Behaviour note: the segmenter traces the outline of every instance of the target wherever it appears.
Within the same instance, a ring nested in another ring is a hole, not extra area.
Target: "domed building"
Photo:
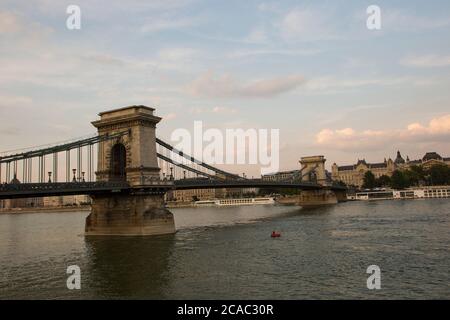
[[[408,162],[408,166],[415,165],[421,166],[425,169],[427,169],[433,166],[433,165],[444,164],[450,165],[450,157],[445,158],[439,155],[438,153],[434,152],[427,152],[421,159],[417,160],[410,161]]]
[[[450,157],[445,158],[434,152],[428,152],[420,159],[411,161],[408,156],[404,159],[398,150],[396,157],[394,160],[390,158],[379,163],[369,163],[364,159],[358,160],[356,164],[339,166],[335,162],[332,167],[332,181],[341,181],[348,185],[352,185],[360,187],[363,185],[364,176],[367,171],[371,171],[377,179],[383,175],[390,176],[396,170],[404,170],[409,168],[413,165],[422,166],[425,170],[436,164],[445,164],[450,166]]]
[[[13,179],[10,181],[10,184],[19,184],[22,183],[18,180],[17,175],[15,172]]]
[[[401,155],[400,151],[397,151],[397,155],[395,160],[394,161],[395,164],[397,165],[401,165],[406,163],[406,162]]]

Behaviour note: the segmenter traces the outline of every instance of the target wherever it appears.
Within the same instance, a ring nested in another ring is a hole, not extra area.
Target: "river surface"
[[[450,199],[426,200],[363,202],[351,202],[313,209],[279,206],[258,206],[215,208],[190,208],[170,209],[174,213],[178,232],[174,235],[153,237],[83,237],[84,223],[87,212],[12,214],[0,214],[0,299],[104,299],[108,298],[167,299],[342,299],[346,298],[369,299],[450,299]],[[81,270],[81,290],[69,290],[66,285],[68,265],[78,265]],[[371,265],[378,265],[381,270],[381,290],[367,290],[367,267]],[[273,229],[282,232],[281,238],[270,238]]]

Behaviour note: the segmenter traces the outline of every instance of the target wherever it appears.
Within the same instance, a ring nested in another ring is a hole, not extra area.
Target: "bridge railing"
[[[0,184],[0,192],[26,191],[56,190],[82,189],[88,189],[86,190],[101,188],[117,188],[121,189],[130,187],[127,182],[72,182],[66,183],[36,183],[14,184]]]

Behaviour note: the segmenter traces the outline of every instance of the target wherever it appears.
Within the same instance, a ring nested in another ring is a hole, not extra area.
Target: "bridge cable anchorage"
[[[220,174],[228,178],[241,180],[246,178],[240,176],[217,168],[198,160],[191,156],[186,154],[180,150],[179,150],[175,148],[169,144],[158,138],[156,138],[156,142],[160,145],[174,153],[179,155],[194,163],[214,172],[217,174]],[[215,176],[215,180],[219,177]],[[192,170],[191,170],[189,171],[196,172]]]

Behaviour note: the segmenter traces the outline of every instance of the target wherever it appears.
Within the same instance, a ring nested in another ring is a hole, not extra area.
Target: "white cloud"
[[[176,113],[169,113],[162,116],[162,117],[164,121],[166,121],[174,119],[178,116],[177,115]]]
[[[189,112],[193,114],[201,114],[207,111],[206,110],[206,109],[199,107],[192,107],[194,108],[190,108]]]
[[[290,91],[303,84],[304,78],[299,75],[290,75],[267,79],[261,79],[246,83],[240,83],[228,74],[222,76],[216,77],[212,71],[208,71],[202,74],[191,83],[187,87],[188,92],[193,95],[198,96],[220,97],[224,98],[231,97],[269,97],[278,95]]]
[[[382,29],[390,30],[405,31],[414,31],[432,29],[443,27],[450,25],[450,20],[448,17],[444,17],[434,16],[432,17],[424,15],[419,16],[404,10],[400,10],[392,9],[390,10],[382,11]]]
[[[195,107],[190,109],[190,113],[197,114],[213,113],[220,114],[234,114],[238,112],[238,110],[234,108],[219,106],[215,106],[217,107],[209,108]]]
[[[212,109],[213,114],[214,113],[230,114],[234,114],[237,113],[237,110],[233,108],[221,107],[217,106]]]
[[[188,27],[195,25],[198,21],[192,18],[184,18],[171,16],[169,17],[164,17],[154,18],[150,19],[141,26],[140,31],[146,33],[150,33],[178,29]]]
[[[119,67],[125,66],[128,62],[124,60],[113,56],[109,54],[95,53],[91,53],[93,54],[87,54],[80,57],[83,63],[91,63],[114,67],[114,66]]]
[[[178,61],[183,61],[188,60],[192,58],[198,53],[196,49],[190,48],[164,48],[166,49],[161,49],[158,53],[159,58],[163,60]]]
[[[24,46],[29,45],[34,45],[42,40],[53,32],[53,29],[36,22],[30,20],[14,12],[4,10],[0,12],[0,38],[5,37],[0,43],[0,48],[4,47],[8,48],[12,42],[16,45]]]
[[[307,80],[304,87],[306,91],[323,93],[326,92],[330,92],[334,93],[338,91],[370,86],[394,86],[398,85],[419,86],[424,86],[433,84],[437,80],[434,78],[425,79],[421,77],[404,76],[392,77],[385,76],[383,77],[361,78],[339,78],[335,76],[321,76]]]
[[[0,96],[0,104],[1,108],[8,108],[27,107],[32,105],[32,98],[25,96],[2,95],[1,95]]]
[[[269,2],[262,2],[264,3],[260,3],[257,7],[258,10],[264,12],[277,12],[280,10],[279,7],[279,3],[275,2],[267,3]]]
[[[234,51],[227,55],[229,58],[233,59],[237,58],[250,57],[262,55],[268,55],[289,56],[306,56],[313,55],[317,54],[321,52],[321,50],[315,49],[303,49],[295,50],[273,49],[248,49],[244,50],[238,50]]]
[[[322,129],[316,136],[316,143],[320,146],[338,150],[349,151],[361,151],[376,150],[384,148],[391,143],[411,143],[413,144],[423,142],[429,143],[432,142],[448,142],[450,138],[450,114],[432,119],[426,126],[419,123],[411,123],[405,129],[389,130],[366,130],[358,132],[352,128],[347,128],[335,130],[329,129]]]
[[[299,8],[295,8],[285,14],[279,23],[280,34],[283,39],[289,42],[306,41],[310,41],[336,38],[336,34],[331,27],[330,21],[333,21],[328,12],[323,10]]]
[[[245,96],[272,96],[276,95],[293,90],[300,85],[304,83],[304,78],[299,75],[290,75],[268,79],[258,80],[248,84],[241,89],[241,93]]]
[[[253,28],[248,35],[245,40],[248,42],[253,43],[263,43],[267,42],[268,38],[266,32],[261,28]]]
[[[48,37],[48,28],[14,15],[16,23],[20,26],[13,29],[18,31],[8,35],[8,41],[0,41],[0,64],[2,68],[0,75],[0,84],[11,86],[24,83],[43,87],[64,88],[86,92],[96,92],[100,98],[105,93],[112,92],[123,99],[125,90],[137,92],[142,87],[150,87],[156,80],[155,70],[161,71],[184,72],[190,68],[196,68],[192,61],[198,51],[190,48],[167,47],[142,58],[137,58],[130,56],[119,56],[108,52],[94,51],[90,48],[81,46],[77,42],[76,46],[67,45],[61,46],[59,42],[52,41],[53,37]],[[0,32],[0,39],[4,36]],[[127,73],[127,77],[122,76]]]
[[[430,54],[431,55],[415,56],[411,56],[404,58],[400,63],[406,66],[417,67],[424,67],[422,68],[431,67],[445,67],[450,66],[450,55],[444,56],[442,56]]]

